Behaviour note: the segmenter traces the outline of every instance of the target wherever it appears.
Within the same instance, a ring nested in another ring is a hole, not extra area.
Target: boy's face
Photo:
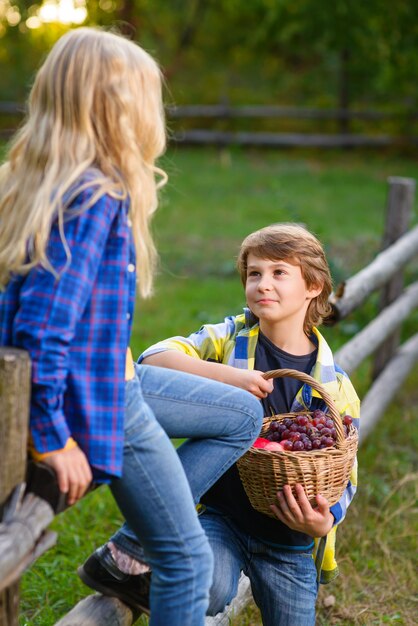
[[[311,300],[321,292],[321,288],[316,287],[308,289],[302,274],[300,265],[294,260],[278,260],[262,259],[250,253],[247,259],[247,275],[245,291],[248,306],[255,315],[260,319],[260,323],[274,324],[283,322],[300,323],[302,329],[307,309]]]

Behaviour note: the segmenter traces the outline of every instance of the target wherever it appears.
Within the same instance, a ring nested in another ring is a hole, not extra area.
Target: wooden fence
[[[369,434],[418,360],[418,334],[409,337],[403,344],[399,344],[399,330],[403,321],[418,307],[418,280],[403,289],[404,269],[411,260],[418,255],[418,226],[410,227],[416,181],[403,178],[389,178],[389,187],[386,226],[383,242],[383,249],[370,264],[338,287],[332,297],[335,322],[344,319],[354,310],[360,308],[373,291],[382,290],[380,313],[335,354],[336,361],[350,374],[370,355],[374,355],[373,381],[362,402],[361,442]],[[25,492],[25,475],[30,378],[30,364],[27,352],[3,347],[0,351],[0,440],[2,444],[2,455],[0,463],[0,608],[0,626],[17,626],[19,607],[19,577],[42,554],[55,544],[56,536],[47,529],[54,516],[51,506],[38,496]],[[65,616],[55,626],[131,626],[136,616],[119,600],[95,594],[84,599]],[[224,613],[206,619],[207,626],[228,626],[230,615],[238,613],[251,599],[250,583],[246,576],[241,576],[238,595]]]
[[[227,104],[187,105],[166,107],[167,117],[175,122],[176,127],[170,135],[170,140],[178,144],[193,145],[207,145],[226,146],[233,145],[282,148],[289,147],[310,147],[329,148],[407,146],[418,144],[418,136],[413,135],[418,117],[418,111],[406,110],[402,112],[388,112],[368,110],[324,109],[268,105],[234,106]],[[309,120],[317,124],[326,121],[335,123],[332,131],[327,133],[309,132],[272,132],[233,130],[233,120]],[[372,122],[390,122],[408,130],[396,136],[383,133],[355,133],[351,131],[352,123],[357,121]],[[0,138],[10,138],[26,109],[23,104],[12,102],[0,102],[0,117],[11,117],[14,121],[9,128],[0,128]],[[206,128],[188,128],[202,119]],[[177,128],[177,120],[188,120],[184,128]],[[210,127],[217,122],[221,123],[221,128]]]

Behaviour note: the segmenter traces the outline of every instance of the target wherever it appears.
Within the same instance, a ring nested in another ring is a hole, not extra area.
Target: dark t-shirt
[[[236,464],[234,464],[212,487],[201,499],[201,502],[230,516],[243,531],[265,542],[289,549],[305,549],[311,546],[313,542],[311,536],[292,530],[278,520],[258,512],[251,505],[241,482]],[[316,361],[317,349],[309,354],[301,356],[292,355],[279,349],[266,337],[260,332],[255,357],[255,368],[261,371],[286,368],[310,373]],[[267,399],[262,400],[266,415],[289,412],[294,399],[303,382],[287,377],[274,379],[274,389]]]

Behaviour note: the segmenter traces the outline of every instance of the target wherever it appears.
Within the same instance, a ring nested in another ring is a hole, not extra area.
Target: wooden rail
[[[418,137],[410,134],[397,137],[385,134],[356,134],[344,130],[338,133],[258,132],[247,132],[204,128],[175,130],[170,136],[170,140],[178,144],[191,145],[205,145],[228,146],[233,145],[276,148],[301,147],[338,148],[343,147],[383,147],[397,145],[418,145]],[[405,127],[411,128],[418,117],[418,111],[409,110],[386,112],[382,111],[338,109],[323,109],[270,105],[233,106],[228,104],[216,104],[212,105],[183,105],[166,107],[167,117],[173,120],[204,120],[208,121],[219,120],[224,127],[229,120],[248,119],[276,119],[348,122],[352,120],[374,121],[397,120]],[[25,112],[25,104],[13,102],[0,102],[0,116],[9,116],[20,118]],[[13,133],[15,128],[2,128],[0,132],[0,138],[8,139]]]
[[[395,120],[404,119],[414,121],[418,119],[418,111],[411,110],[393,111],[360,110],[350,109],[319,109],[311,107],[300,107],[273,105],[240,105],[218,104],[201,105],[185,105],[167,106],[166,110],[169,117],[173,119],[184,119],[188,118],[201,119],[268,118],[303,119],[328,120],[352,120],[356,119],[369,120]],[[25,104],[9,101],[2,101],[0,105],[0,115],[22,115],[25,111]]]
[[[231,132],[216,130],[192,129],[175,132],[171,135],[171,139],[177,143],[188,145],[215,145],[221,147],[234,145],[248,147],[266,147],[277,148],[300,147],[329,148],[354,147],[386,147],[405,143],[405,139],[384,135],[337,134],[299,133],[252,132]],[[415,142],[415,138],[408,138],[407,143]]]
[[[387,228],[382,250],[370,264],[337,288],[331,299],[335,314],[335,322],[345,318],[354,310],[360,307],[373,292],[396,282],[396,296],[388,298],[386,289],[379,314],[334,354],[336,362],[349,372],[355,370],[363,360],[374,354],[378,364],[370,387],[362,402],[361,442],[369,434],[418,360],[418,333],[399,345],[398,327],[418,308],[418,281],[403,288],[405,266],[418,254],[418,227],[405,231],[411,220],[415,187],[415,180],[390,177],[387,210],[387,224],[403,223],[397,230],[398,239],[389,243]],[[0,626],[17,626],[19,601],[18,582],[21,575],[40,555],[55,543],[55,534],[47,530],[54,516],[52,508],[42,499],[32,494],[24,495],[24,485],[30,381],[30,363],[26,353],[19,350],[4,348],[0,350],[0,437],[2,444],[0,471]],[[95,594],[84,599],[56,624],[56,626],[130,626],[138,617],[119,600]],[[248,577],[241,576],[237,596],[226,610],[215,617],[207,617],[205,626],[227,626],[232,615],[240,612],[252,598]],[[383,349],[385,355],[383,361],[379,352]],[[391,337],[389,349],[386,342]]]

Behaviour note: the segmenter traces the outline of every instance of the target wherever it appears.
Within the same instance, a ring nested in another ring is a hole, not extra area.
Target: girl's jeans
[[[317,592],[316,570],[311,551],[290,551],[268,545],[240,530],[231,518],[211,509],[207,509],[200,515],[200,521],[207,536],[214,555],[214,574],[210,597],[208,615],[215,615],[223,610],[237,594],[238,582],[242,571],[249,577],[254,598],[261,612],[263,626],[315,626],[315,607]]]
[[[234,387],[174,370],[143,365],[135,365],[136,377],[126,383],[126,408],[123,477],[112,482],[111,490],[130,528],[125,524],[112,538],[113,542],[132,556],[142,558],[144,554],[153,571],[150,600],[151,613],[150,626],[203,626],[208,603],[213,569],[213,557],[206,537],[199,522],[194,504],[200,497],[249,447],[260,431],[262,420],[261,403],[249,393]],[[176,452],[169,438],[190,438]],[[136,538],[140,538],[144,553]]]

